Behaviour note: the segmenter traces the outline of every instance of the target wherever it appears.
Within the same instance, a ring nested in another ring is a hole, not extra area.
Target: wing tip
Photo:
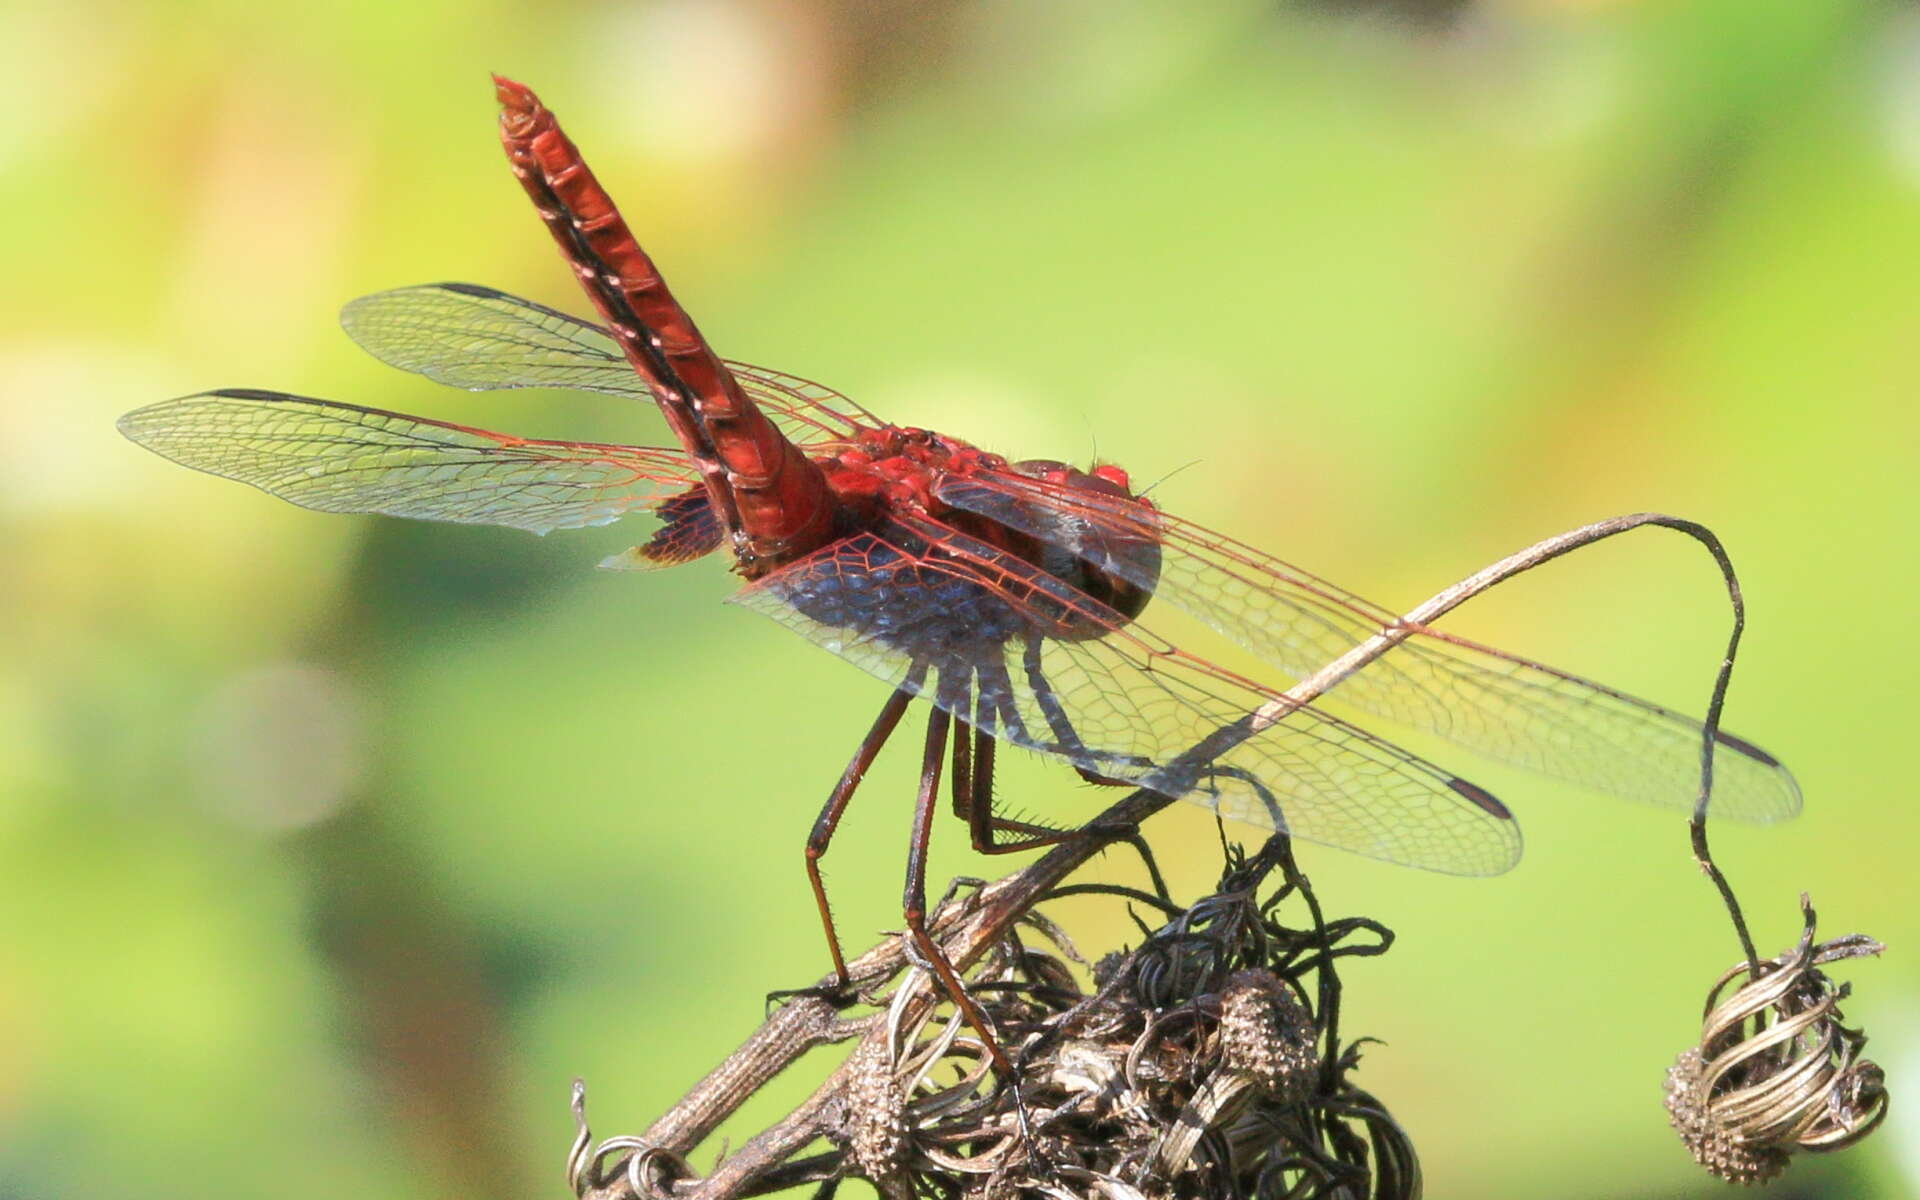
[[[443,292],[481,299],[504,298],[504,293],[480,285],[455,281],[439,281],[390,288],[356,297],[344,303],[338,312],[338,323],[358,343],[360,332],[375,328],[381,319],[394,316],[386,305],[398,298],[423,293]]]
[[[512,299],[507,293],[488,286],[460,281],[443,281],[438,283],[418,285],[404,290],[434,290],[450,292],[455,294],[484,299]]]
[[[308,398],[280,391],[250,388],[219,388],[178,398],[184,400],[208,398],[242,400],[252,402],[277,403],[305,402]]]
[[[1709,819],[1729,820],[1748,825],[1766,827],[1796,819],[1804,809],[1804,797],[1796,781],[1782,770],[1780,777],[1779,798],[1770,804],[1754,805],[1751,797],[1743,794],[1724,805],[1720,802],[1717,783],[1715,796],[1710,798],[1707,811]]]
[[[246,388],[220,388],[158,400],[128,411],[115,420],[114,427],[121,435],[138,444],[148,445],[147,436],[165,430],[155,430],[150,421],[191,402],[209,399],[221,399],[281,403],[297,401],[303,398],[288,393]]]
[[[1715,730],[1715,742],[1771,768],[1782,768],[1782,762],[1756,745],[1724,730]]]
[[[1497,827],[1505,838],[1503,855],[1497,859],[1490,859],[1472,869],[1455,873],[1475,878],[1488,878],[1506,874],[1514,869],[1523,857],[1525,838],[1519,822],[1501,801],[1477,786],[1462,780],[1456,781],[1467,789],[1455,788],[1501,822]]]
[[[1769,825],[1786,821],[1798,816],[1803,809],[1804,799],[1800,786],[1786,766],[1777,758],[1752,742],[1722,730],[1715,730],[1715,743],[1739,755],[1740,759],[1754,764],[1771,773],[1771,780],[1780,795],[1780,802],[1755,811],[1726,814],[1735,819],[1754,824]],[[1708,812],[1712,816],[1715,811],[1710,800]]]
[[[1488,791],[1466,780],[1454,776],[1448,778],[1447,783],[1450,789],[1469,800],[1477,807],[1495,817],[1504,820],[1513,820],[1513,815],[1510,809]]]
[[[139,419],[159,405],[167,402],[161,401],[134,409],[120,415],[114,422],[115,431],[138,444],[140,440],[135,434],[140,425]]]

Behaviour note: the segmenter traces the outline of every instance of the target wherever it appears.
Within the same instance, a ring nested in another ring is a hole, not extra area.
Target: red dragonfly
[[[924,856],[943,765],[951,748],[953,801],[984,852],[1026,849],[1067,835],[992,815],[993,751],[1001,741],[1059,759],[1095,781],[1143,786],[1245,821],[1384,860],[1463,875],[1497,874],[1516,863],[1522,841],[1511,812],[1483,788],[1314,706],[1274,706],[1279,688],[1229,672],[1151,633],[1138,618],[1151,603],[1183,610],[1297,680],[1387,630],[1404,640],[1337,687],[1339,701],[1526,769],[1679,810],[1693,804],[1702,726],[1694,719],[1583,678],[1430,628],[1251,547],[1166,513],[1133,489],[1119,466],[1008,459],[942,433],[887,424],[839,393],[797,377],[716,357],[571,143],[529,88],[496,77],[503,139],[513,169],[602,318],[599,325],[479,285],[439,284],[383,292],[347,304],[342,324],[364,349],[389,364],[465,390],[558,386],[654,402],[679,442],[675,449],[533,439],[269,390],[224,389],[157,403],[126,415],[119,428],[135,442],[187,466],[245,482],[308,508],[548,530],[600,525],[644,509],[662,522],[648,540],[602,565],[646,569],[688,562],[725,547],[747,585],[733,598],[881,678],[894,690],[823,808],[806,845],[806,866],[840,981],[847,977],[817,866],[854,789],[915,696],[931,702],[904,907],[908,929],[969,1017],[981,1022],[924,927]],[[1724,732],[1713,812],[1768,823],[1798,811],[1798,786],[1776,758]]]

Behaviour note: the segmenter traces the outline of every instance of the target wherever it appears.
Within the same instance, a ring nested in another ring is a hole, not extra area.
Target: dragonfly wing
[[[481,285],[443,283],[390,290],[350,301],[341,312],[341,325],[359,346],[386,364],[456,387],[476,391],[537,387],[567,388],[651,400],[647,387],[605,329],[581,318]],[[851,435],[860,419],[877,424],[863,409],[832,389],[778,371],[727,361],[745,392],[790,436],[800,441],[836,440]]]
[[[770,414],[789,436],[808,443],[844,441],[863,428],[879,427],[883,422],[839,391],[803,378],[729,359],[723,360],[749,397]]]
[[[697,472],[678,451],[611,445],[533,440],[367,408],[273,392],[228,389],[168,400],[133,411],[120,419],[119,429],[132,440],[182,465],[249,484],[306,508],[513,527],[535,532],[607,524],[632,510],[657,507],[700,487]]]
[[[1689,809],[1697,796],[1702,725],[1692,717],[1549,666],[1425,627],[1414,630],[1399,646],[1340,684],[1333,695],[1363,711],[1437,734],[1467,748],[1536,772],[1664,807]],[[1294,678],[1302,678],[1385,629],[1400,626],[1392,611],[1256,549],[1137,503],[1064,488],[1007,471],[948,478],[935,491],[940,500],[1061,546],[1201,620]],[[1799,787],[1781,763],[1748,741],[1722,732],[1715,768],[1714,815],[1762,824],[1793,816],[1801,805]],[[1148,577],[1139,557],[1108,552],[1144,537],[1162,546],[1157,578]]]
[[[343,307],[340,320],[348,335],[371,355],[392,366],[468,391],[535,387],[566,388],[645,398],[648,390],[603,329],[571,315],[479,285],[447,283],[391,290],[355,299]]]
[[[1204,805],[1226,816],[1381,859],[1456,874],[1494,874],[1511,867],[1521,851],[1518,826],[1497,800],[1429,762],[1310,707],[1274,706],[1275,696],[1172,647],[1030,564],[951,530],[896,525],[842,540],[751,584],[734,598],[895,686],[908,686],[933,703],[1007,742]]]
[[[718,548],[724,540],[724,529],[712,506],[710,495],[703,486],[696,485],[662,501],[652,508],[654,514],[663,524],[646,543],[605,559],[599,564],[603,569],[648,570],[679,565],[692,561]]]

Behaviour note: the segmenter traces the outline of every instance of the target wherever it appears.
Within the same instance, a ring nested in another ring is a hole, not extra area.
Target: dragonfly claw
[[[766,994],[764,1003],[768,1014],[784,1002],[799,998],[811,998],[823,1000],[837,1011],[843,1011],[857,1003],[867,1002],[867,998],[861,990],[849,982],[836,984],[818,984],[803,988],[775,990]]]

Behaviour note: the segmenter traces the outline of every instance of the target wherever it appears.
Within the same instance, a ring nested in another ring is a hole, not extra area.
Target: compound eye
[[[1108,463],[1096,463],[1089,473],[1092,477],[1118,487],[1122,496],[1131,496],[1130,476],[1125,470],[1117,465]]]

